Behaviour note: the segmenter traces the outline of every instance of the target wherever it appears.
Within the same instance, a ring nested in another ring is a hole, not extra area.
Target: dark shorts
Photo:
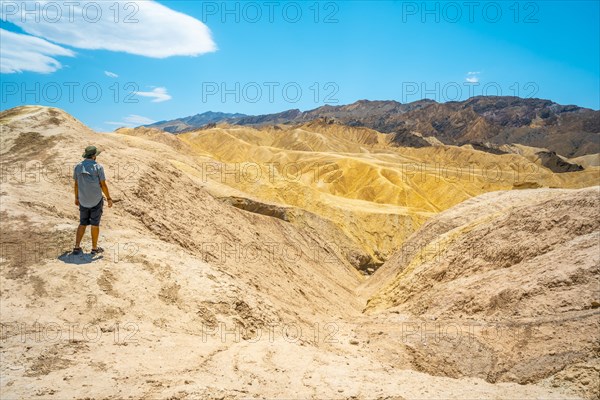
[[[90,208],[84,207],[80,205],[79,207],[80,213],[80,225],[86,225],[99,226],[102,213],[103,213],[103,199],[95,206]]]

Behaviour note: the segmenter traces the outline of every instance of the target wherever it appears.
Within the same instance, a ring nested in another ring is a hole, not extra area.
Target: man
[[[96,156],[102,152],[94,146],[87,146],[82,156],[84,160],[75,166],[73,175],[74,183],[75,205],[79,206],[80,214],[80,224],[77,230],[75,246],[72,253],[76,255],[83,253],[80,244],[83,236],[88,225],[91,225],[92,247],[91,254],[95,255],[103,252],[105,250],[98,246],[99,226],[102,213],[104,200],[102,194],[105,193],[108,203],[108,208],[112,207],[112,201],[106,184],[104,170],[102,166],[96,162]]]

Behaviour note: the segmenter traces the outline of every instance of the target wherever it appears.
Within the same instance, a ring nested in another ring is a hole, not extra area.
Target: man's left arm
[[[111,197],[110,196],[109,192],[108,187],[105,180],[101,180],[100,183],[100,184],[102,191],[106,197],[108,202],[108,206],[109,208],[112,207],[113,202]]]
[[[109,192],[108,187],[106,183],[106,180],[103,167],[99,165],[98,172],[99,179],[100,183],[100,186],[102,191],[106,197],[108,202],[108,208],[112,207],[113,202]]]

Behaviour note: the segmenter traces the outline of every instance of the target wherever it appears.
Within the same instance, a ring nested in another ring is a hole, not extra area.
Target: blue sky
[[[225,2],[173,1],[150,4],[146,2],[78,2],[79,8],[59,10],[41,1],[25,4],[31,12],[23,16],[22,2],[2,1],[2,75],[2,110],[27,103],[61,107],[96,130],[111,130],[121,126],[186,116],[211,110],[255,114],[276,112],[292,108],[311,109],[326,104],[347,104],[360,99],[410,101],[428,98],[440,101],[467,99],[470,95],[495,94],[545,98],[561,103],[600,109],[600,10],[598,1],[478,2],[365,1],[281,2],[277,1]],[[103,12],[97,21],[95,13],[98,8]]]

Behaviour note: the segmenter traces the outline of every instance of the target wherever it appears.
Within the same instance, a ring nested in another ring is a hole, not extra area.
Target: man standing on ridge
[[[104,167],[96,162],[96,156],[102,152],[94,146],[86,147],[83,156],[84,160],[75,166],[73,175],[74,183],[75,205],[79,206],[80,214],[80,224],[77,230],[75,246],[72,253],[76,255],[83,253],[80,244],[86,229],[87,225],[91,225],[92,247],[91,254],[95,255],[104,251],[101,247],[98,247],[99,227],[101,216],[103,212],[103,205],[104,199],[101,193],[104,193],[108,202],[108,208],[112,207],[112,201],[105,179]]]

